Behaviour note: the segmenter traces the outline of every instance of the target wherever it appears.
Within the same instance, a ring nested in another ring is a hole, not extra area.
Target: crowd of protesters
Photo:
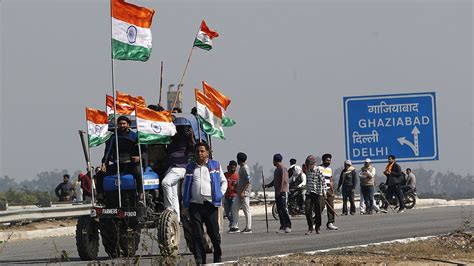
[[[147,145],[148,165],[160,175],[162,192],[161,196],[165,207],[175,212],[179,221],[181,204],[187,210],[191,224],[194,249],[193,254],[197,265],[207,263],[204,242],[204,225],[213,245],[214,262],[220,262],[222,254],[221,247],[221,224],[219,224],[219,208],[224,205],[224,217],[229,221],[229,233],[252,234],[252,217],[250,205],[250,197],[252,178],[247,160],[247,154],[240,152],[236,154],[235,160],[230,160],[225,174],[218,160],[214,160],[209,146],[199,131],[195,132],[191,126],[177,126],[177,133],[168,145]],[[387,204],[381,209],[374,203],[375,181],[376,170],[370,159],[366,159],[363,167],[356,169],[350,160],[346,160],[336,185],[333,171],[331,167],[332,155],[328,153],[322,155],[320,162],[315,155],[309,155],[300,167],[295,159],[290,159],[290,168],[285,167],[282,154],[274,154],[273,161],[275,168],[272,182],[262,185],[266,188],[274,187],[276,205],[280,222],[279,233],[287,234],[292,232],[292,223],[288,208],[289,190],[296,191],[292,196],[297,197],[298,208],[305,214],[308,227],[306,234],[320,233],[323,219],[322,214],[325,208],[327,213],[326,230],[339,230],[335,224],[337,215],[334,206],[336,192],[342,192],[343,203],[342,215],[355,214],[356,210],[354,195],[359,184],[360,190],[360,213],[369,215],[380,212],[386,212]],[[61,201],[71,200],[72,196],[80,192],[80,200],[89,201],[93,195],[92,184],[96,185],[94,197],[99,204],[104,198],[101,179],[108,173],[114,173],[114,165],[109,163],[117,161],[114,142],[115,135],[107,142],[101,166],[96,169],[93,181],[91,179],[92,173],[80,174],[75,188],[69,181],[69,176],[65,174],[63,182],[54,190]],[[141,176],[137,168],[139,164],[137,136],[130,128],[130,120],[125,117],[118,117],[118,133],[120,168],[133,174],[136,180],[138,201],[144,201]],[[387,197],[395,195],[398,201],[399,213],[404,212],[403,193],[415,189],[416,181],[414,174],[407,168],[407,186],[402,186],[405,175],[402,171],[400,165],[395,162],[395,156],[389,155],[389,161],[383,173],[386,177]],[[241,209],[245,217],[245,226],[239,226],[239,213]],[[178,186],[182,181],[182,191]],[[177,124],[178,117],[173,121]]]

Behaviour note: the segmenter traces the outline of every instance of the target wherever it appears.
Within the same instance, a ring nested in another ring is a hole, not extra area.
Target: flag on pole
[[[134,97],[128,94],[117,91],[116,92],[116,101],[122,102],[121,103],[129,106],[133,109],[137,106],[146,107],[146,103],[144,98],[141,96]]]
[[[225,139],[224,132],[222,126],[222,111],[220,107],[213,101],[207,97],[197,89],[195,89],[195,93],[196,97],[198,118],[202,126],[204,132],[208,135],[223,139]]]
[[[124,102],[118,99],[116,99],[116,108],[117,106],[116,113],[118,115],[133,115],[135,111],[134,112],[134,107],[131,106],[128,102]],[[106,95],[106,111],[109,120],[113,119],[114,113],[113,97],[109,95]]]
[[[152,48],[152,36],[150,28],[155,11],[151,9],[134,5],[126,2],[123,0],[111,0],[112,16],[112,58],[120,60],[126,60],[147,61],[150,56]]]
[[[222,126],[227,127],[229,127],[235,125],[236,123],[234,120],[226,116],[225,111],[230,104],[231,102],[230,98],[227,97],[204,81],[202,81],[203,89],[205,95],[209,98],[214,101],[221,107],[222,111]]]
[[[145,107],[141,107],[137,106],[136,110],[137,126],[137,130],[140,144],[167,144],[171,143],[171,137],[176,134],[176,128],[173,123],[171,113],[167,111],[158,112]]]
[[[112,133],[108,131],[108,126],[107,113],[102,111],[90,108],[86,108],[86,116],[88,131],[88,139],[89,147],[93,147],[98,146],[104,143],[111,137]]]
[[[204,20],[203,19],[199,31],[196,37],[194,42],[194,46],[208,51],[212,49],[212,40],[220,35],[218,33],[209,29]]]

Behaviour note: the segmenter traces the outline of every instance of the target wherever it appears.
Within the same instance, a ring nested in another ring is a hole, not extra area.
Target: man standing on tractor
[[[121,173],[129,173],[133,175],[136,182],[136,187],[139,201],[144,201],[143,190],[143,185],[140,167],[140,159],[138,145],[138,137],[137,133],[131,130],[130,127],[131,122],[129,118],[125,116],[120,116],[117,120],[117,131],[118,137],[114,134],[106,143],[106,147],[102,161],[101,170],[110,174],[116,174],[117,170],[116,161],[117,161],[116,154],[116,136],[118,139],[119,161],[119,168]],[[100,201],[101,195],[100,195],[102,188],[102,180],[98,180],[97,181],[97,185],[98,198]],[[114,163],[109,166],[109,162]],[[103,175],[98,175],[99,179]]]
[[[179,181],[183,179],[185,175],[188,162],[193,150],[193,146],[195,142],[193,132],[191,126],[176,126],[177,132],[172,138],[172,142],[167,146],[168,162],[169,167],[165,177],[162,182],[164,206],[175,211],[178,217],[180,221],[180,207],[178,193]]]
[[[203,225],[205,224],[210,239],[213,245],[214,253],[214,258],[213,262],[217,263],[222,261],[221,240],[219,224],[219,212],[218,210],[221,205],[222,198],[227,188],[227,181],[219,162],[215,160],[209,159],[209,147],[207,143],[200,142],[195,145],[196,161],[188,164],[186,168],[186,174],[183,186],[183,205],[189,211],[192,228],[193,241],[194,245],[194,257],[197,265],[206,264],[206,250],[204,246],[203,235]]]

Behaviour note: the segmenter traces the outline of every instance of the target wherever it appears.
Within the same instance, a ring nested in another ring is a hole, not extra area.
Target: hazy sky
[[[216,158],[226,163],[240,151],[248,153],[250,165],[258,161],[268,170],[272,165],[272,155],[277,152],[283,153],[286,164],[291,156],[302,162],[308,154],[333,153],[333,162],[340,167],[345,157],[344,145],[343,96],[435,91],[437,95],[439,147],[440,161],[406,164],[402,166],[422,167],[443,171],[450,170],[464,174],[472,173],[474,143],[473,74],[473,1],[188,1],[152,1],[130,0],[129,2],[153,8],[157,11],[152,26],[153,50],[151,59],[147,63],[126,61],[116,63],[116,88],[124,92],[144,96],[149,103],[158,101],[160,61],[164,60],[165,72],[164,77],[165,85],[178,82],[201,20],[205,19],[210,27],[218,31],[221,36],[215,40],[213,51],[195,50],[184,83],[185,111],[190,110],[194,102],[193,88],[200,86],[200,81],[205,80],[230,97],[233,101],[227,114],[239,123],[225,131],[227,141],[213,140]],[[34,178],[37,173],[54,169],[83,170],[85,166],[77,130],[85,128],[85,106],[105,109],[105,94],[111,94],[110,22],[108,1],[76,0],[49,1],[35,0],[0,0],[1,16],[0,72],[1,86],[1,146],[0,175],[7,175],[19,180]],[[93,160],[98,164],[103,147],[94,149]]]

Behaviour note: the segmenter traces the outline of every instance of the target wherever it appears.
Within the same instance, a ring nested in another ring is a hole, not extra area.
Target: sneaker
[[[353,212],[351,212],[350,215],[352,215],[352,216],[356,214]]]
[[[338,227],[334,226],[332,223],[328,223],[327,226],[327,230],[338,230]]]
[[[291,232],[291,228],[288,227],[285,229],[285,233],[290,233]]]
[[[240,233],[241,231],[237,228],[230,228],[230,229],[227,233],[231,234],[236,233]]]
[[[343,216],[347,216],[349,214],[344,212],[340,215]]]
[[[320,234],[320,229],[318,227],[315,231],[316,234]]]
[[[380,212],[383,213],[387,213],[387,210],[385,209],[380,209]]]
[[[360,215],[364,215],[366,213],[362,211],[361,210]]]
[[[399,213],[404,213],[405,210],[404,209],[400,209],[396,212]]]
[[[305,234],[305,235],[309,235],[313,233],[313,230],[308,230]]]
[[[252,234],[252,230],[248,228],[246,228],[240,232],[243,234]]]
[[[277,233],[281,234],[285,234],[285,229],[280,229]]]

